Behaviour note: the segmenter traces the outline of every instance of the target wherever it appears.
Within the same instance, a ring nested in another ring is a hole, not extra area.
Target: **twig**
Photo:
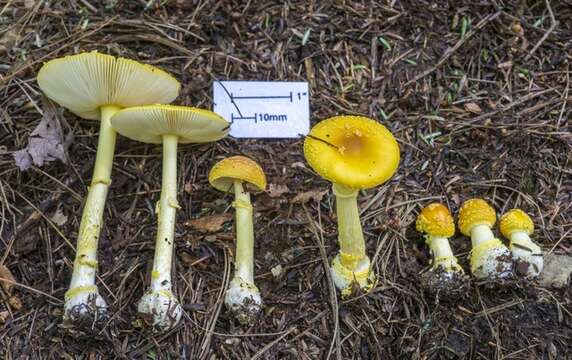
[[[210,347],[211,340],[214,333],[214,330],[224,302],[224,295],[226,291],[230,277],[230,267],[228,255],[225,249],[224,256],[225,260],[225,264],[223,274],[223,280],[222,285],[217,296],[217,300],[214,306],[214,310],[211,317],[210,317],[206,327],[207,329],[203,338],[200,348],[199,359],[206,359],[209,355],[208,351]]]
[[[341,360],[340,336],[339,327],[339,318],[337,296],[336,291],[330,271],[326,252],[324,246],[324,242],[321,229],[321,223],[320,226],[320,230],[318,230],[313,218],[309,213],[305,204],[301,204],[311,226],[311,230],[316,239],[325,270],[326,277],[328,282],[328,287],[330,294],[330,300],[332,308],[334,325],[334,334],[326,359],[329,359],[332,353],[334,345],[336,348],[336,352],[338,360]],[[320,208],[318,205],[318,218],[320,222],[321,220]]]
[[[550,27],[539,40],[535,45],[528,55],[526,55],[524,59],[527,60],[532,56],[541,45],[548,37],[554,30],[558,24],[558,22],[555,18],[552,10],[550,4],[549,0],[545,0],[546,5],[549,12],[550,17],[551,21],[551,25]]]

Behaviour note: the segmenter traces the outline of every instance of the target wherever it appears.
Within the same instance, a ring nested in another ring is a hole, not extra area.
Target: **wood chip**
[[[14,284],[16,281],[10,270],[4,265],[0,265],[0,285],[5,292],[9,295],[11,295]]]

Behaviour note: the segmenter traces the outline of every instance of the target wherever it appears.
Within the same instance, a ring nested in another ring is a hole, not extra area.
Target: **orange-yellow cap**
[[[501,217],[500,222],[500,230],[503,235],[508,239],[513,232],[524,232],[529,235],[533,233],[534,229],[534,225],[531,219],[525,212],[520,209],[512,209]]]
[[[310,166],[321,176],[331,182],[358,189],[374,187],[383,183],[393,176],[398,166],[400,158],[399,146],[393,135],[387,128],[376,121],[362,116],[337,116],[322,121],[313,127],[309,135],[304,141],[304,155]]]
[[[210,171],[208,179],[210,184],[217,190],[226,192],[227,191],[232,190],[234,180],[239,180],[244,182],[252,187],[256,190],[263,191],[266,187],[266,177],[260,165],[253,160],[243,156],[234,156],[224,159],[215,164]]]
[[[428,235],[444,237],[450,237],[454,235],[455,227],[453,219],[450,212],[447,207],[440,203],[432,203],[423,208],[416,221],[416,227],[417,231],[428,234]]]
[[[476,198],[478,199],[471,199],[464,202],[461,207],[459,212],[458,225],[461,232],[466,236],[470,236],[473,228],[478,225],[486,225],[491,228],[493,227],[496,221],[496,212],[485,200]]]

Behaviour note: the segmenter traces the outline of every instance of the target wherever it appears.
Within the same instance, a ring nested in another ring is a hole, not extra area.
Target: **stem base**
[[[236,319],[243,325],[250,325],[254,323],[262,310],[262,301],[259,289],[258,289],[254,283],[247,282],[239,276],[235,276],[230,283],[230,284],[225,296],[225,303],[229,311],[233,313]]]
[[[343,299],[351,295],[353,285],[357,283],[362,290],[367,292],[373,288],[377,282],[377,277],[371,269],[371,263],[369,257],[365,256],[357,265],[355,269],[351,270],[344,266],[341,261],[339,253],[334,259],[330,268],[334,284],[341,292]]]
[[[103,328],[109,317],[108,308],[104,299],[99,295],[97,285],[76,287],[67,291],[65,295],[64,316],[64,327],[68,329],[73,333],[82,334],[96,334]]]
[[[178,324],[182,316],[183,310],[177,299],[174,296],[171,291],[165,290],[154,291],[150,290],[143,295],[138,304],[138,312],[144,326],[149,327],[155,332],[159,333],[168,331]]]

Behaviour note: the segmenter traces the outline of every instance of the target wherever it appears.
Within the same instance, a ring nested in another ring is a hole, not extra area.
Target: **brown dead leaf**
[[[190,227],[202,233],[210,233],[219,231],[225,223],[229,221],[234,217],[229,213],[221,214],[206,216],[196,219],[189,220],[185,222],[185,225]]]
[[[483,113],[481,108],[478,104],[474,103],[466,103],[464,106],[465,110],[472,113],[477,114]]]
[[[279,184],[269,184],[269,187],[268,194],[271,198],[275,198],[279,197],[288,192],[289,192],[289,188],[285,185]]]
[[[15,296],[11,296],[8,300],[8,303],[12,309],[17,311],[18,310],[22,309],[23,306],[21,301],[19,297],[14,295]]]
[[[28,170],[33,164],[37,166],[42,166],[57,159],[67,164],[65,146],[66,140],[63,135],[63,132],[57,119],[62,115],[63,109],[56,108],[49,100],[44,107],[45,109],[44,114],[40,122],[30,135],[28,140],[28,144],[25,148],[12,153],[16,164],[21,171]]]
[[[53,222],[57,225],[60,226],[62,226],[67,222],[68,218],[63,212],[60,207],[55,212],[50,219]]]
[[[14,44],[18,41],[20,37],[18,33],[15,29],[11,29],[6,32],[1,36],[0,37],[0,53],[3,52],[10,52]]]
[[[4,324],[8,318],[9,318],[10,314],[8,311],[0,311],[0,325]]]
[[[312,199],[316,201],[316,202],[320,202],[325,194],[327,193],[327,190],[322,191],[316,190],[313,190],[301,193],[300,193],[293,198],[292,203],[306,203]]]
[[[5,292],[9,295],[11,295],[14,284],[16,281],[10,270],[4,265],[0,265],[0,285]]]

